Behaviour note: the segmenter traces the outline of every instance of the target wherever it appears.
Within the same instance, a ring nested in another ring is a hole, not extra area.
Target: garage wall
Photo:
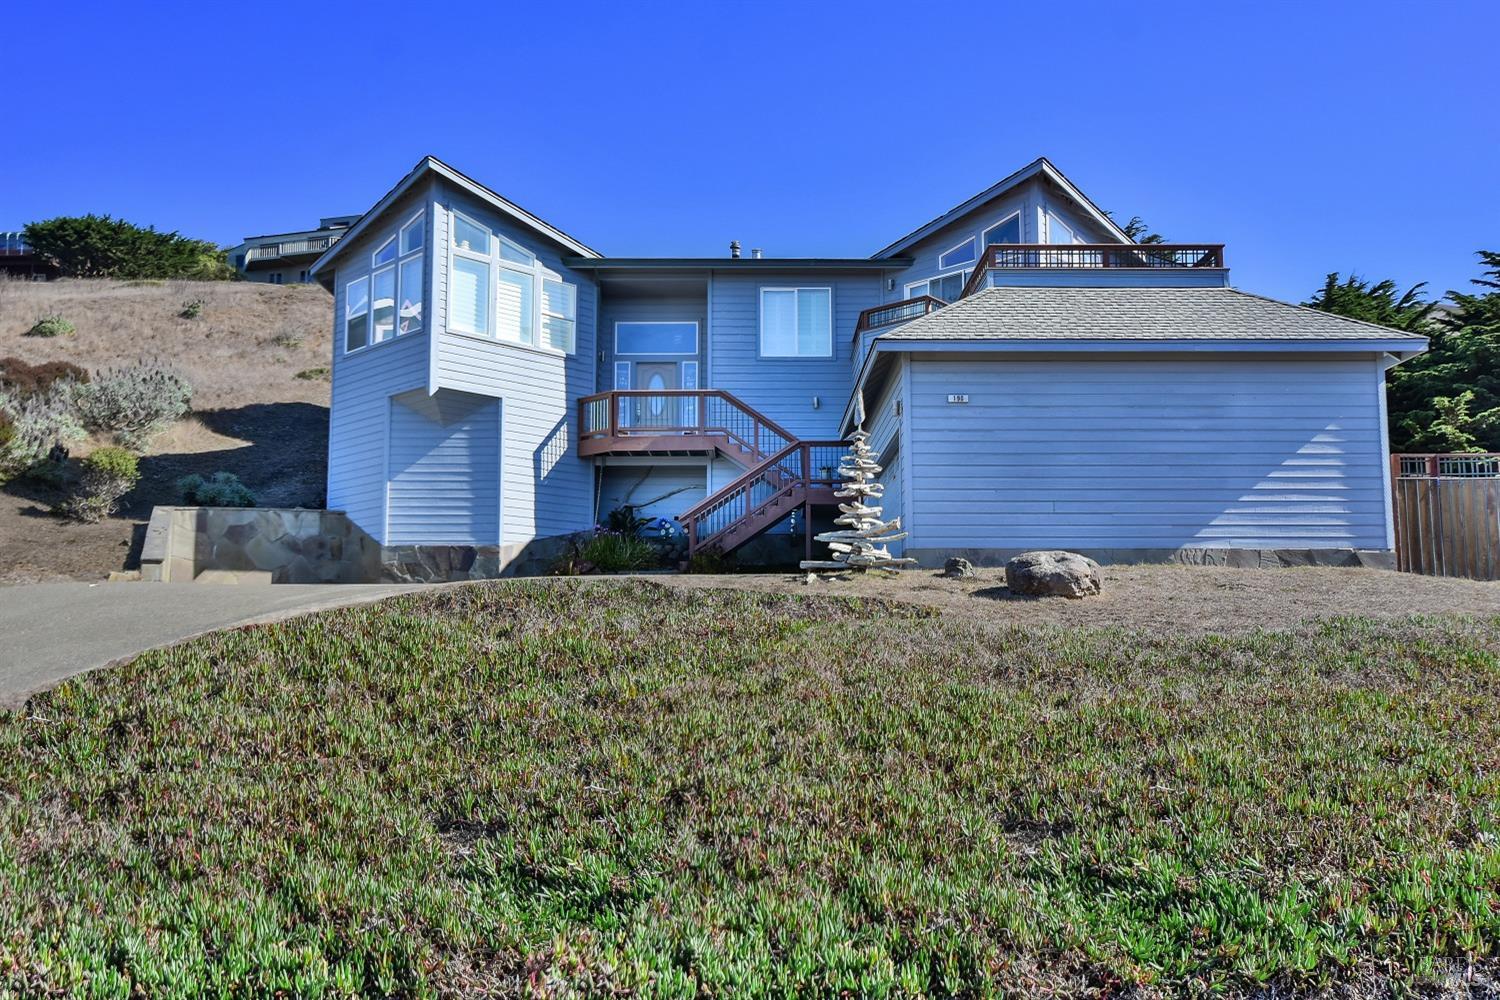
[[[1164,550],[1191,548],[1387,549],[1387,499],[1383,484],[1386,450],[1380,404],[1381,371],[1374,357],[1314,360],[1260,355],[1074,360],[1075,356],[1019,361],[925,356],[911,363],[911,441],[903,457],[911,463],[910,550],[1042,548]],[[948,404],[949,393],[968,393],[969,404]]]

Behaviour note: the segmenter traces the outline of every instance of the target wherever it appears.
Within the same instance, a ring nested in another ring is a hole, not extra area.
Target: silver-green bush
[[[146,448],[152,438],[187,412],[192,396],[192,385],[179,373],[172,368],[146,363],[105,370],[96,374],[91,382],[79,388],[77,395],[78,411],[85,427],[91,431],[110,434],[123,445],[138,450]]]
[[[192,474],[178,480],[177,487],[181,492],[184,504],[191,506],[222,507],[256,507],[256,497],[233,473],[218,471],[206,479],[202,475]]]
[[[10,432],[0,444],[0,482],[23,473],[47,457],[54,446],[78,440],[85,436],[85,429],[77,414],[75,403],[80,384],[67,380],[54,383],[46,389],[22,399],[13,394],[0,392],[0,412],[8,418]]]

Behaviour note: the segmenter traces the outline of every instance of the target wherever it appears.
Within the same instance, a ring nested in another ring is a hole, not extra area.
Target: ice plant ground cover
[[[1491,977],[1500,936],[1500,618],[1348,619],[1231,637],[1108,629],[998,627],[874,600],[674,589],[639,581],[557,581],[460,587],[209,636],[67,684],[0,719],[0,994],[410,996],[631,991],[652,996],[872,995],[1119,992],[1140,983],[1143,995],[1347,983],[1358,993],[1474,969]]]

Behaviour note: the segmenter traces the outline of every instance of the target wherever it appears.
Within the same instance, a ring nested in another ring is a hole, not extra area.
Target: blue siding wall
[[[706,279],[704,279],[705,291],[690,295],[674,294],[648,297],[602,294],[599,307],[599,347],[602,357],[598,370],[598,392],[616,388],[613,376],[615,357],[615,322],[650,321],[696,322],[699,327],[698,353],[692,355],[624,356],[619,360],[633,362],[670,361],[674,362],[697,361],[700,365],[700,388],[707,352],[707,312]]]
[[[900,430],[902,421],[897,405],[902,399],[904,373],[902,365],[894,364],[887,381],[867,403],[868,413],[866,428],[870,435],[870,444],[878,461],[884,466],[878,480],[886,487],[881,502],[885,520],[904,515],[902,468],[904,457]],[[898,541],[890,546],[892,552],[898,554],[903,550],[904,544]]]
[[[447,544],[492,545],[498,544],[500,509],[500,403],[494,399],[444,391],[431,398],[424,391],[390,401],[389,482],[387,544]]]
[[[502,399],[505,418],[503,441],[503,542],[514,543],[586,529],[593,523],[593,469],[577,456],[577,399],[594,391],[595,371],[597,296],[592,279],[562,266],[563,251],[541,236],[473,202],[446,185],[439,185],[435,265],[438,302],[435,313],[440,317],[432,359],[432,385]],[[577,351],[569,356],[446,331],[447,209],[456,208],[532,251],[546,266],[577,287]]]
[[[641,516],[674,518],[706,497],[707,464],[610,465],[605,468],[600,489],[600,520],[612,510],[627,503],[638,505],[651,500],[656,502],[638,506],[637,511]]]
[[[426,385],[428,378],[429,328],[344,355],[344,319],[345,289],[349,281],[370,274],[370,253],[430,197],[430,186],[423,186],[402,200],[389,214],[389,223],[375,227],[341,258],[335,276],[333,319],[332,377],[327,490],[327,507],[347,512],[352,521],[378,541],[385,542],[386,450],[390,396]],[[425,311],[430,317],[432,296],[429,286]],[[432,244],[429,212],[428,253]]]
[[[837,438],[840,417],[852,389],[852,338],[859,312],[880,303],[880,278],[875,275],[745,275],[716,273],[713,277],[710,323],[709,386],[729,391],[801,438]],[[759,351],[760,289],[764,287],[831,287],[834,313],[833,341],[834,355],[830,358],[761,358]],[[813,398],[818,397],[820,405],[814,409]]]
[[[1384,430],[1380,412],[1381,372],[1375,359],[1310,360],[1240,356],[1215,359],[1079,360],[1076,356],[1019,361],[966,358],[912,361],[910,394],[911,548],[1366,548],[1387,549]],[[969,393],[968,405],[946,404],[948,393]]]

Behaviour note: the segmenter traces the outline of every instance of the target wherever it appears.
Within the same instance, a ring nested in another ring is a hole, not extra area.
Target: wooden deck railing
[[[273,259],[297,254],[320,253],[339,240],[340,235],[306,239],[270,244],[249,248],[246,260]]]
[[[793,441],[744,474],[677,516],[687,532],[690,553],[711,544],[736,525],[767,509],[793,492],[819,486],[833,488],[837,483],[839,458],[847,449],[847,444],[837,441]]]
[[[856,339],[865,331],[908,321],[925,315],[948,304],[941,299],[930,295],[922,295],[900,301],[870,308],[862,311],[859,315],[854,334]]]
[[[660,439],[720,437],[736,445],[758,462],[796,441],[795,436],[725,390],[712,390],[615,390],[583,397],[579,402],[579,439],[586,453],[606,451],[609,441],[640,437]]]
[[[960,296],[965,297],[977,290],[989,269],[1091,269],[1095,268],[1138,269],[1224,268],[1224,244],[997,244],[986,247]]]

